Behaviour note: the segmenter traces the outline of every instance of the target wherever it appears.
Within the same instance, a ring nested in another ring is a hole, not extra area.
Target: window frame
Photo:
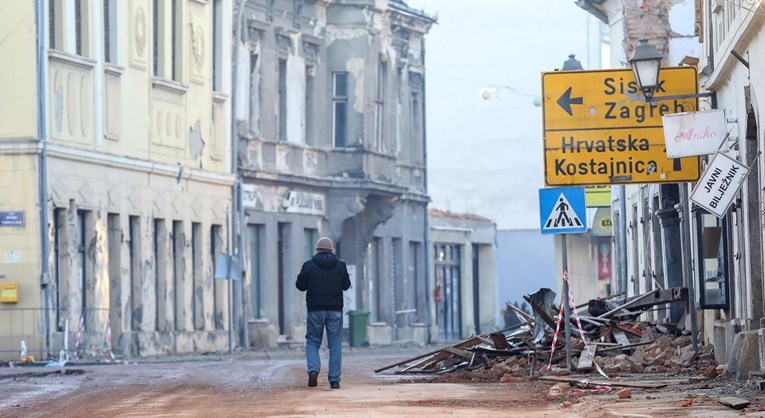
[[[731,260],[731,256],[729,248],[729,227],[728,216],[721,218],[716,217],[715,215],[701,208],[694,208],[693,218],[696,224],[696,277],[698,289],[698,299],[700,309],[729,309],[731,300],[730,292],[731,270],[730,272]],[[720,284],[720,289],[724,292],[721,297],[722,302],[718,303],[707,302],[706,288],[705,285],[707,283],[704,262],[713,258],[705,258],[704,219],[705,216],[711,217],[715,222],[716,226],[720,228],[719,245],[722,246],[722,254],[718,247],[718,257],[715,259],[722,265],[718,267],[717,272],[722,274],[722,280],[717,280]]]
[[[348,145],[348,101],[349,73],[345,71],[332,72],[332,133],[333,147],[338,148],[346,148]],[[339,78],[344,76],[344,94],[338,94]],[[338,122],[341,110],[338,109],[342,106],[343,128],[338,127]]]

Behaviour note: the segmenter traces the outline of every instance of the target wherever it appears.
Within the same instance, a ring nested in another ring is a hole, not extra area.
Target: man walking
[[[329,352],[329,364],[328,379],[332,389],[340,389],[342,357],[341,347],[343,322],[343,291],[348,290],[351,285],[346,263],[334,254],[334,246],[331,238],[323,237],[316,242],[316,254],[303,263],[301,270],[297,277],[296,286],[298,290],[306,292],[307,317],[306,342],[306,357],[309,387],[316,387],[321,365],[319,350],[323,337],[324,330],[326,327]]]

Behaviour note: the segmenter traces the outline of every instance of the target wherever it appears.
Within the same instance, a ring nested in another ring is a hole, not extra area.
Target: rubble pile
[[[711,345],[694,350],[690,333],[680,325],[637,320],[642,313],[654,306],[683,301],[688,297],[685,288],[654,291],[618,302],[598,299],[572,309],[570,346],[572,367],[567,367],[564,326],[558,314],[562,311],[551,304],[554,294],[548,289],[540,289],[536,294],[525,297],[534,310],[534,317],[518,312],[520,323],[500,331],[470,337],[455,344],[397,363],[375,370],[375,372],[397,368],[395,374],[424,374],[439,375],[458,373],[464,378],[475,381],[512,381],[524,376],[540,376],[561,377],[570,374],[573,367],[580,373],[589,373],[608,378],[626,374],[645,373],[657,373],[675,375],[689,375],[697,381],[713,379],[724,371],[724,366],[715,366]],[[583,332],[587,346],[581,338]]]

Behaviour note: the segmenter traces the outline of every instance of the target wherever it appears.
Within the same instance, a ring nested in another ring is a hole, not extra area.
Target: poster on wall
[[[599,280],[610,280],[612,272],[612,249],[610,237],[600,237],[597,241],[597,276]]]

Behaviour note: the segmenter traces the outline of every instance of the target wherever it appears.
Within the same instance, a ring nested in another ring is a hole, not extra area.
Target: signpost
[[[571,187],[569,188],[544,188],[539,190],[540,210],[540,226],[542,234],[560,234],[562,241],[562,263],[564,274],[567,270],[567,243],[565,233],[587,232],[585,194],[584,188]],[[566,339],[566,356],[568,369],[573,372],[574,368],[571,359],[571,342],[569,290],[568,280],[564,278],[563,283],[564,323]]]
[[[698,157],[669,159],[666,155],[662,118],[666,114],[697,111],[698,99],[675,99],[646,103],[635,82],[633,72],[628,69],[589,71],[562,71],[542,73],[545,177],[546,184],[552,186],[645,183],[678,183],[698,180],[700,173]],[[664,67],[660,74],[661,80],[657,91],[658,95],[674,95],[693,94],[697,93],[697,73],[694,67]]]

